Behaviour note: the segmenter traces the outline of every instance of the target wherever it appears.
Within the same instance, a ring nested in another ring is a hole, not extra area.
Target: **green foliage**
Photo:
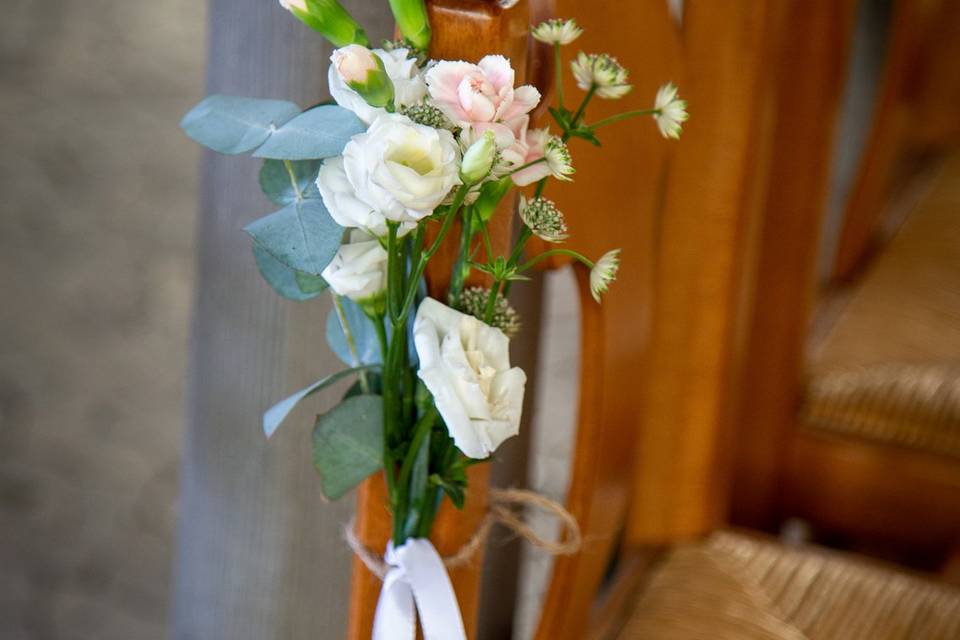
[[[348,398],[328,412],[318,417],[312,436],[314,466],[320,474],[322,489],[327,497],[334,500],[340,498],[368,476],[382,468],[383,454],[383,402],[379,395],[360,395]]]
[[[328,285],[322,277],[296,271],[288,267],[275,258],[263,246],[253,243],[253,253],[258,269],[265,281],[280,295],[285,298],[297,301],[304,301],[314,298],[324,291]]]
[[[356,357],[352,352],[336,309],[332,309],[327,317],[326,334],[327,342],[334,353],[341,361],[350,366],[383,363],[377,334],[370,318],[366,316],[358,304],[347,298],[339,298],[347,328],[353,341]],[[415,367],[417,359],[412,337],[412,319],[407,322],[409,354],[410,361]],[[386,322],[386,331],[388,340],[392,338],[392,323]]]
[[[216,151],[227,154],[238,154],[254,151],[256,157],[290,160],[321,159],[338,155],[352,136],[365,130],[365,125],[352,112],[335,105],[320,105],[300,113],[299,107],[292,102],[219,95],[213,95],[206,98],[187,113],[181,121],[181,126],[186,134],[195,141]]]
[[[316,160],[285,161],[273,159],[265,159],[259,174],[259,182],[262,192],[274,203],[281,206],[285,206],[300,200],[320,199],[320,195],[316,185],[316,180],[322,161]]]
[[[358,367],[329,375],[302,389],[276,404],[265,412],[263,418],[263,428],[265,435],[269,438],[276,430],[298,403],[307,397],[350,375],[366,372],[370,367]]]
[[[227,154],[237,154],[249,152],[259,147],[268,140],[274,130],[297,116],[300,111],[299,107],[291,102],[219,95],[211,95],[203,100],[186,114],[180,124],[185,133],[195,141],[216,151]]]
[[[404,39],[418,49],[427,50],[431,36],[431,30],[429,24],[424,0],[389,0],[398,28]]]
[[[302,21],[325,37],[336,47],[341,47],[351,44],[359,44],[367,46],[369,42],[365,32],[347,11],[335,0],[306,0],[307,13],[293,8],[292,13]]]
[[[333,220],[320,199],[310,199],[293,203],[274,213],[259,219],[244,227],[255,242],[266,250],[278,261],[293,270],[313,276],[320,276],[323,270],[332,260],[340,246],[344,230]]]
[[[254,153],[255,157],[291,160],[321,159],[339,155],[351,137],[366,130],[364,123],[354,114],[348,110],[335,105],[322,105],[306,111],[290,120],[278,128],[270,136]]]
[[[478,197],[473,206],[482,221],[489,221],[493,214],[497,206],[509,190],[513,185],[511,178],[508,176],[497,180],[492,180],[485,182],[482,186]]]

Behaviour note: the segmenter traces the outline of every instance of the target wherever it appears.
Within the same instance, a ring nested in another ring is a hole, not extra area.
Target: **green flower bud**
[[[337,0],[279,0],[282,7],[286,9],[305,24],[322,34],[335,46],[340,47],[350,44],[358,44],[367,45],[369,42],[364,31],[346,10],[341,6]]]
[[[429,45],[431,34],[427,13],[424,0],[388,0],[400,32],[405,39],[418,49],[426,50]]]
[[[497,149],[493,132],[489,130],[472,143],[464,154],[460,170],[460,177],[464,184],[471,185],[478,183],[489,174],[496,156]]]
[[[394,86],[385,69],[383,62],[375,53],[363,46],[354,44],[338,49],[333,53],[332,60],[337,72],[346,84],[364,99],[371,106],[382,108],[392,104],[394,96]]]

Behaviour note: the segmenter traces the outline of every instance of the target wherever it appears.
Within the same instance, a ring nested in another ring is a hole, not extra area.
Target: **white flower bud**
[[[613,99],[619,98],[627,94],[633,87],[627,82],[629,73],[615,58],[607,54],[588,54],[581,52],[571,64],[572,70],[579,88],[585,91],[594,88],[596,95],[602,98]]]
[[[289,11],[296,9],[300,11],[307,12],[308,10],[305,0],[279,0],[281,6],[285,9]]]
[[[681,123],[685,122],[689,116],[686,110],[686,101],[678,98],[678,88],[672,83],[668,83],[660,88],[656,96],[653,117],[661,134],[666,138],[678,139],[682,130]]]
[[[352,44],[334,51],[331,58],[336,71],[345,84],[363,98],[372,107],[384,107],[392,102],[394,97],[394,86],[385,69],[383,61],[370,49],[356,44]]]
[[[566,20],[555,18],[542,22],[531,30],[531,34],[535,40],[549,44],[554,44],[565,45],[574,41],[583,33],[583,29],[579,27],[573,19]]]
[[[338,295],[347,297],[364,306],[382,307],[384,293],[386,289],[387,263],[388,254],[381,245],[377,238],[360,229],[351,229],[347,243],[341,245],[332,261],[321,274],[332,290]]]
[[[497,148],[493,131],[488,130],[471,144],[464,154],[460,170],[460,177],[464,184],[471,185],[478,183],[490,173],[497,153]]]
[[[605,293],[608,289],[610,283],[615,279],[619,266],[619,257],[620,249],[614,249],[606,253],[599,259],[595,263],[590,272],[590,285],[591,293],[595,300],[599,303],[601,294]]]

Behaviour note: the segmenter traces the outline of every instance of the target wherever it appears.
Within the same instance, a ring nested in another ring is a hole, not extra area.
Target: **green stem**
[[[452,226],[454,220],[467,194],[469,187],[464,184],[456,193],[453,202],[449,208],[436,238],[429,248],[422,253],[414,269],[411,279],[411,285],[406,292],[399,316],[400,320],[405,317],[413,303],[416,292],[416,286],[425,269],[427,262],[436,252]]]
[[[565,255],[573,258],[579,261],[592,270],[594,262],[577,252],[569,249],[561,248],[555,248],[542,253],[525,263],[518,268],[518,272],[523,272],[529,269],[547,257],[555,255]]]
[[[497,296],[501,282],[499,280],[495,280],[490,290],[487,300],[484,312],[484,322],[489,325],[491,324],[496,304]]]
[[[653,109],[643,109],[626,112],[603,119],[589,126],[591,130],[633,117],[648,115],[654,115],[659,113],[659,109],[651,108]]]
[[[520,166],[510,171],[507,175],[512,175],[518,172],[535,165],[546,161],[546,157],[541,157],[541,158],[531,161]]]
[[[461,234],[458,255],[453,267],[452,276],[448,294],[448,301],[451,307],[456,308],[469,270],[466,266],[468,255],[473,239],[473,231],[472,218],[473,208],[464,208],[461,223]]]
[[[582,117],[587,106],[594,94],[597,88],[596,84],[592,84],[580,105],[575,113],[570,125],[570,129],[575,129],[577,126],[581,117]],[[566,142],[570,136],[569,129],[563,133],[563,141]]]
[[[404,540],[404,533],[409,515],[408,511],[410,504],[409,486],[414,464],[425,439],[432,428],[437,416],[436,408],[432,405],[417,422],[413,430],[413,435],[405,457],[401,466],[397,481],[398,492],[397,501],[397,506],[394,513],[394,528],[393,535],[395,544],[402,544]]]
[[[555,42],[554,47],[555,82],[557,93],[557,100],[558,106],[561,111],[563,110],[564,95],[563,86],[563,77],[561,61],[561,52],[559,43]]]
[[[534,199],[541,197],[547,182],[548,178],[545,177],[538,182],[535,191],[534,195]]]

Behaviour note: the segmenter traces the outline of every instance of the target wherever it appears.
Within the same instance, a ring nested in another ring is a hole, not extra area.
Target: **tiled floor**
[[[176,130],[179,116],[201,93],[205,3],[186,0],[127,2],[120,0],[13,0],[5,3],[0,21],[0,415],[0,638],[37,640],[82,638],[147,640],[166,637],[168,586],[182,422],[182,400],[192,275],[192,240],[195,220],[197,149]]]

